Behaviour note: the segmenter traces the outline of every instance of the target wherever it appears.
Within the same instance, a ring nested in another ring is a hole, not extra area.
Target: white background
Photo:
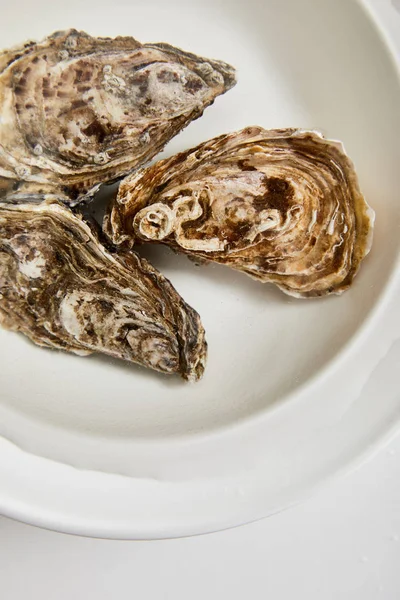
[[[305,503],[265,520],[233,530],[195,538],[148,542],[123,542],[87,539],[47,532],[0,517],[0,597],[5,600],[92,599],[123,598],[189,600],[223,598],[337,600],[398,600],[400,596],[400,436],[357,472],[331,484]],[[384,25],[398,49],[400,61],[400,0],[366,0]]]

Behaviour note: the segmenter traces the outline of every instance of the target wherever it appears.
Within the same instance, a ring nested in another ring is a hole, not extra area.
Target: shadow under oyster
[[[185,379],[195,381],[203,374],[207,346],[204,337],[204,331],[197,313],[183,301],[170,282],[146,261],[133,252],[112,254],[100,243],[94,232],[82,219],[60,203],[54,201],[37,204],[0,204],[0,325],[12,330],[19,331],[41,346],[66,350],[82,355],[98,352],[137,363],[168,374],[178,373]]]
[[[132,37],[98,38],[72,29],[55,33],[39,43],[29,42],[19,48],[0,53],[0,197],[9,201],[41,201],[47,194],[55,193],[71,206],[94,193],[100,184],[120,178],[135,168],[143,165],[158,153],[169,140],[193,120],[201,116],[206,107],[235,84],[235,70],[224,62],[202,58],[164,43],[142,44]]]
[[[237,132],[220,136],[135,173],[121,183],[118,196],[104,220],[104,230],[113,243],[128,246],[147,241],[164,243],[197,259],[221,263],[244,272],[256,279],[277,284],[284,292],[297,297],[309,297],[342,292],[349,287],[371,245],[374,214],[361,194],[353,164],[344,152],[341,143],[325,139],[318,132],[293,129],[264,130],[260,127],[249,127]]]

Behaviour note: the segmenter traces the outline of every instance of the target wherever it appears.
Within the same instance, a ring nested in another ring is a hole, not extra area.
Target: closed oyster
[[[199,117],[207,106],[235,84],[234,69],[223,62],[205,59],[163,43],[143,44],[130,37],[96,38],[75,30],[55,33],[40,43],[29,42],[22,47],[0,53],[0,196],[10,201],[26,200],[30,194],[32,203],[42,199],[46,193],[64,194],[66,203],[72,206],[85,197],[90,197],[100,184],[120,178],[136,167],[141,166],[158,153],[169,140],[193,120]]]
[[[321,296],[330,293],[340,293],[349,287],[364,257],[370,249],[374,215],[361,194],[353,165],[338,142],[325,139],[317,132],[289,129],[268,131],[258,127],[250,127],[241,131],[216,138],[134,174],[122,182],[118,196],[105,220],[104,230],[114,243],[131,245],[135,242],[155,241],[164,243],[193,257],[221,263],[242,271],[261,281],[276,283],[285,293],[300,297]]]
[[[184,302],[170,283],[145,260],[133,253],[116,255],[107,251],[88,225],[61,204],[54,202],[37,205],[25,204],[0,204],[0,324],[7,328],[22,332],[38,345],[66,350],[82,355],[98,352],[137,363],[168,374],[179,373],[187,380],[197,380],[203,373],[206,351],[203,328],[197,313]]]

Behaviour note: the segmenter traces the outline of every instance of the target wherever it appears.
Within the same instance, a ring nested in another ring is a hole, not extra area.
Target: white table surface
[[[111,541],[76,537],[38,529],[6,519],[0,519],[0,593],[3,600],[75,600],[146,599],[191,600],[217,599],[286,600],[398,600],[400,596],[400,436],[365,466],[346,478],[337,481],[303,504],[264,520],[232,530],[204,536],[173,540],[142,542]]]
[[[0,598],[6,600],[122,599],[126,598],[190,600],[222,598],[239,599],[243,598],[281,600],[291,599],[324,600],[400,600],[400,435],[358,471],[332,483],[306,502],[268,519],[229,531],[193,538],[147,542],[123,542],[80,538],[38,529],[0,517]],[[400,0],[365,0],[388,33],[400,62]]]

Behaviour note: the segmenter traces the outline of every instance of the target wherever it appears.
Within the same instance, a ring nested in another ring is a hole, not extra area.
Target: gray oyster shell
[[[138,172],[125,179],[121,184],[118,196],[104,222],[104,230],[114,244],[131,246],[134,242],[158,241],[199,260],[214,261],[242,271],[263,282],[274,282],[286,293],[299,297],[309,297],[341,292],[349,287],[371,245],[374,215],[361,194],[354,167],[340,143],[325,139],[317,132],[292,129],[266,131],[259,127],[250,127],[237,132],[218,137]]]
[[[0,324],[6,328],[24,333],[34,342],[42,346],[70,351],[81,355],[98,352],[137,363],[168,374],[178,373],[187,380],[198,380],[203,373],[206,354],[204,331],[197,313],[183,301],[169,281],[135,253],[114,254],[106,250],[88,224],[64,206],[55,201],[37,205],[0,203]]]
[[[48,194],[64,195],[64,201],[71,206],[92,195],[100,184],[120,178],[135,168],[143,165],[158,153],[168,141],[193,120],[199,117],[218,95],[222,94],[235,84],[234,69],[223,62],[205,59],[164,43],[142,44],[132,37],[96,38],[74,29],[53,34],[39,43],[29,42],[20,48],[4,51],[0,57],[0,197],[12,201],[40,201]]]

